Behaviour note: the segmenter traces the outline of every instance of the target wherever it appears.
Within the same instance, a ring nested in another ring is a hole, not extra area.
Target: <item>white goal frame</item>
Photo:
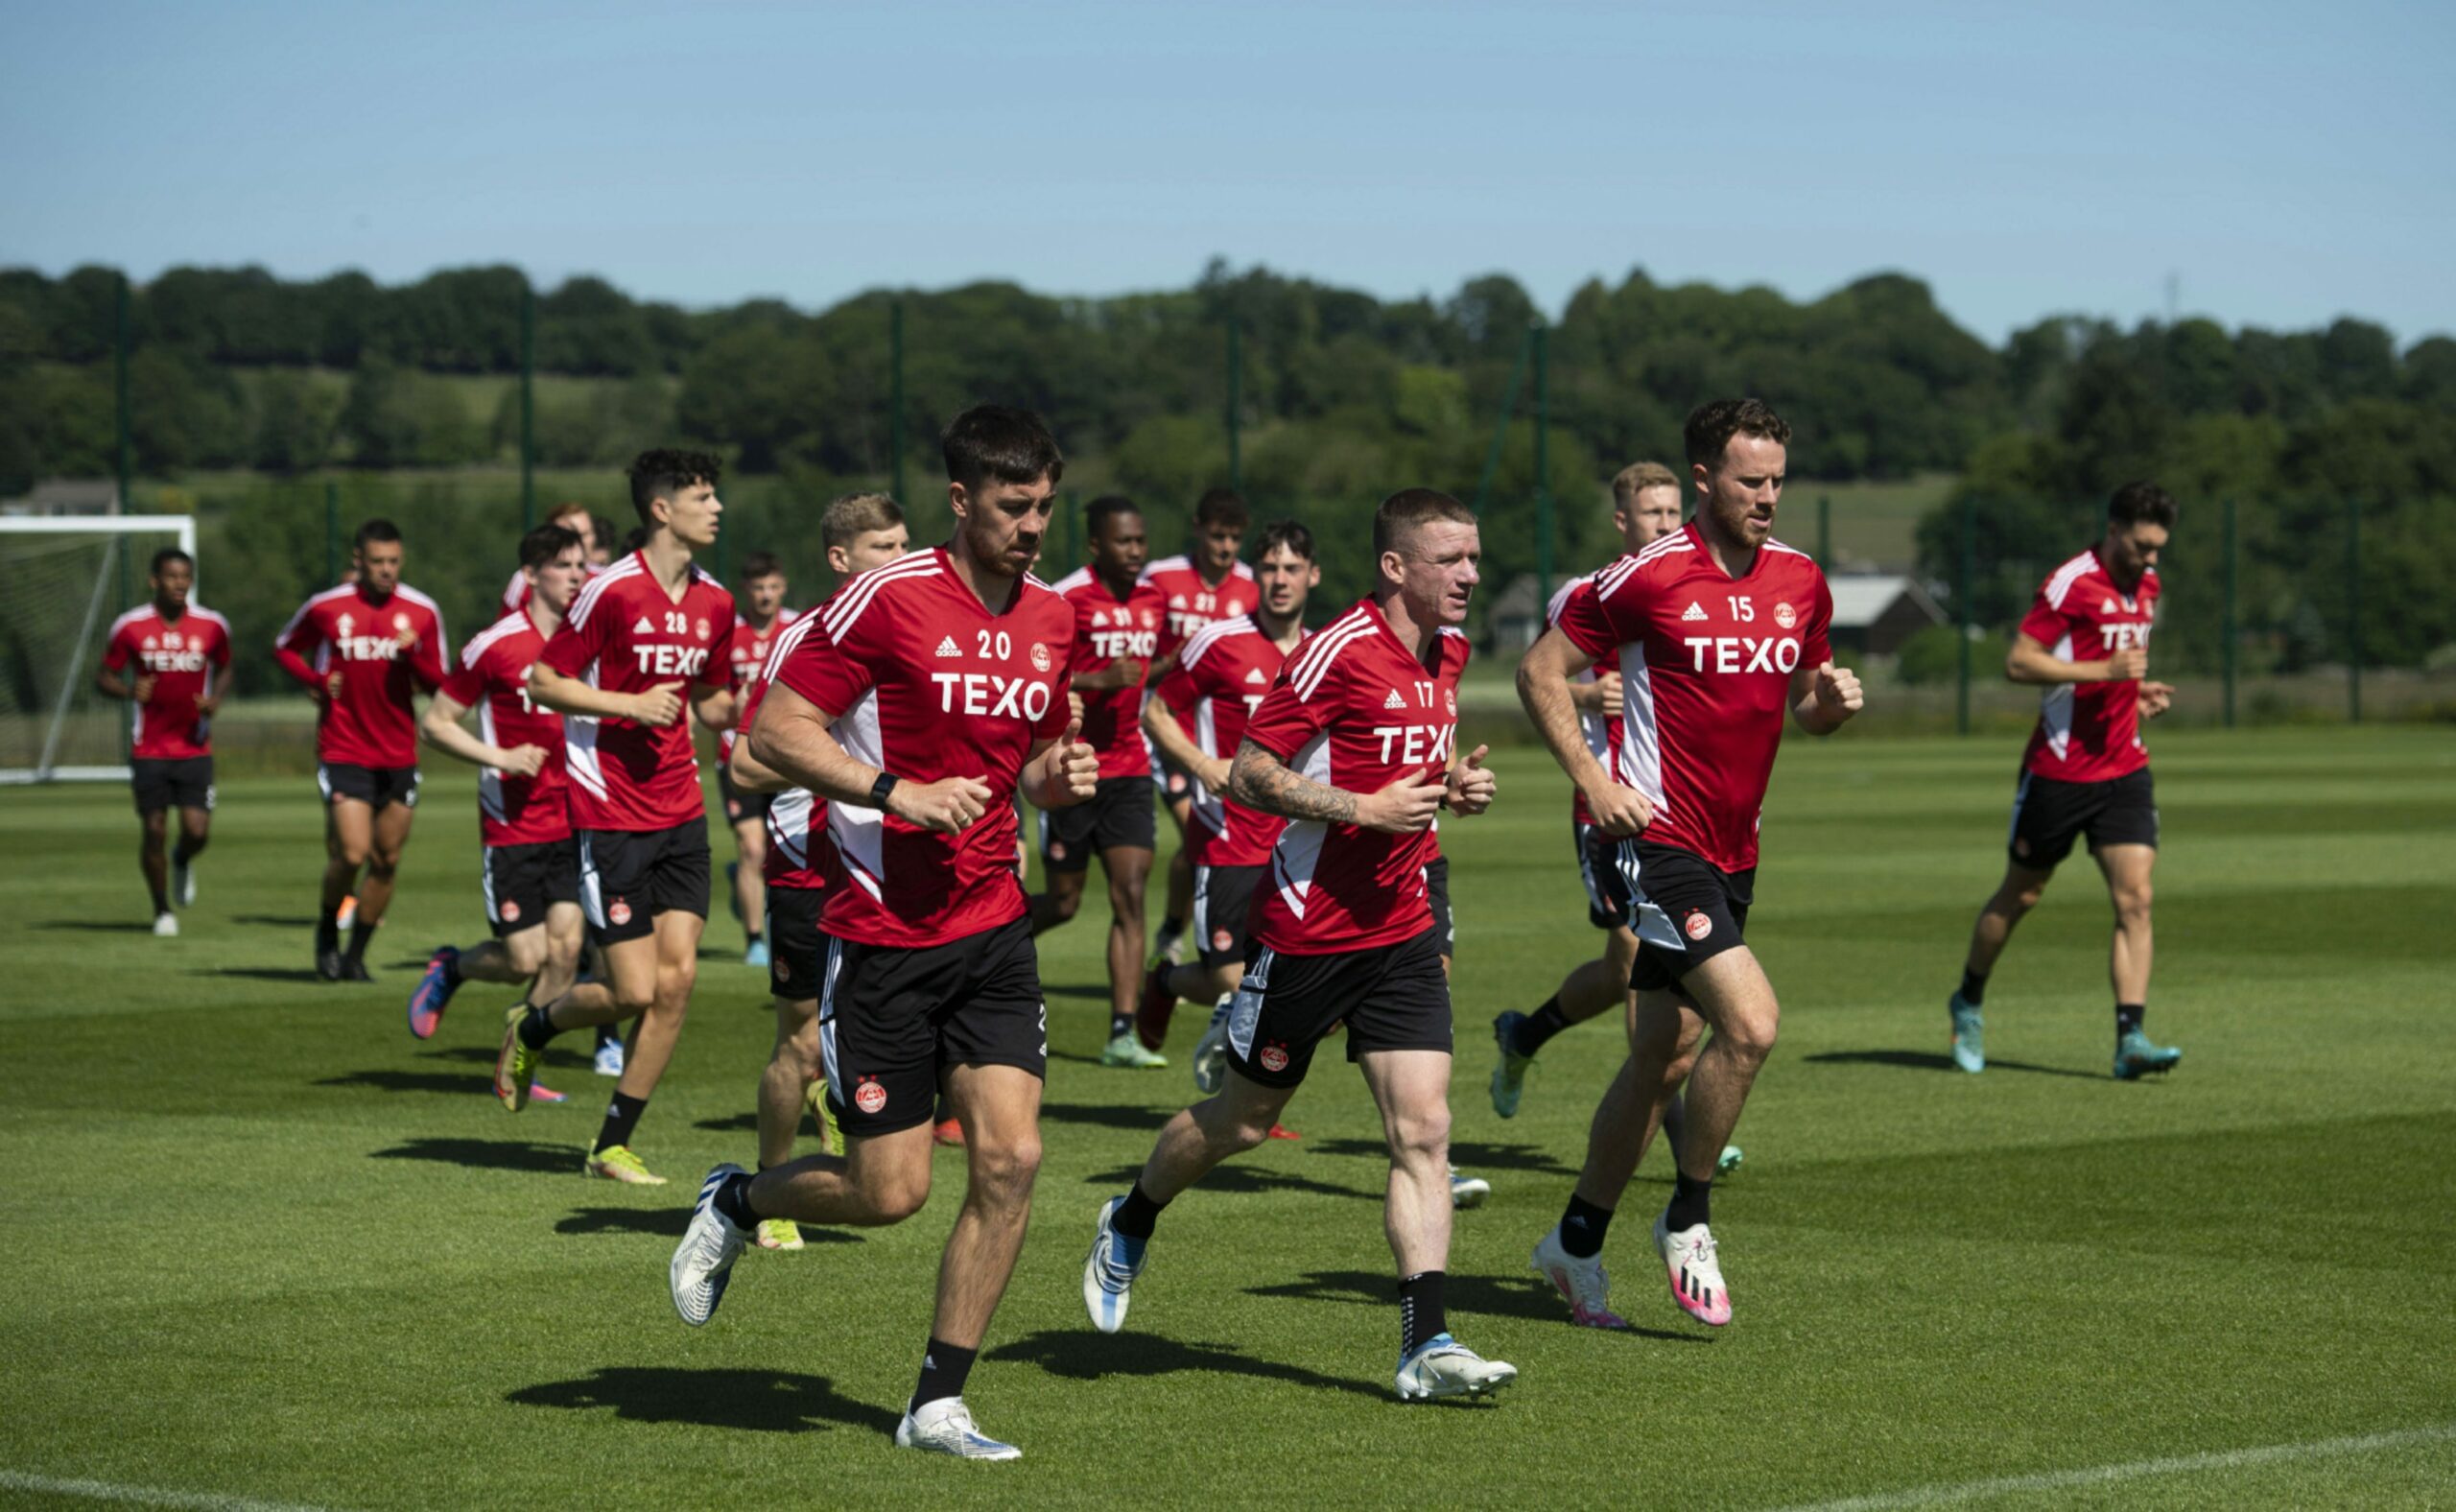
[[[83,662],[92,650],[92,639],[98,626],[110,621],[103,615],[110,574],[99,574],[78,637],[78,666],[67,669],[41,758],[35,768],[0,768],[0,787],[57,781],[127,781],[132,774],[128,765],[58,767],[52,761],[69,704],[81,677],[87,673]],[[194,515],[77,515],[0,516],[0,535],[130,535],[166,532],[176,534],[179,548],[193,559],[197,556],[197,532]]]

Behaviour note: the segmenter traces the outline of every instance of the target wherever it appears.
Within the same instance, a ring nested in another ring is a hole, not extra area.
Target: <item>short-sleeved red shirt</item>
[[[1184,645],[1177,663],[1156,692],[1205,755],[1233,760],[1250,718],[1270,690],[1287,655],[1246,614],[1206,625]],[[1286,820],[1236,804],[1195,780],[1192,789],[1192,822],[1186,835],[1189,853],[1195,865],[1239,866],[1265,864]]]
[[[1286,663],[1242,735],[1309,780],[1354,793],[1371,794],[1412,773],[1441,776],[1455,750],[1456,681],[1469,657],[1468,641],[1454,629],[1441,629],[1422,661],[1400,642],[1375,600],[1367,598],[1315,633]],[[1285,955],[1316,955],[1378,948],[1409,939],[1433,922],[1423,871],[1439,854],[1432,831],[1392,836],[1344,823],[1287,821],[1272,851],[1270,886],[1259,890],[1250,925],[1254,939]]]
[[[137,675],[154,678],[149,700],[132,704],[131,760],[184,760],[210,755],[210,718],[199,712],[200,702],[208,696],[215,672],[231,661],[228,623],[219,614],[191,602],[177,620],[166,620],[151,602],[119,617],[111,626],[101,665],[116,673],[133,665]]]
[[[1617,779],[1646,796],[1655,811],[1644,839],[1691,852],[1727,873],[1747,870],[1758,863],[1758,825],[1796,669],[1816,667],[1830,658],[1830,594],[1812,557],[1771,540],[1758,551],[1748,572],[1736,579],[1723,574],[1692,523],[1594,575],[1592,594],[1573,594],[1565,602],[1559,628],[1589,657],[1616,665],[1623,680],[1623,730]]]
[[[763,879],[768,886],[814,889],[828,886],[834,845],[826,833],[828,803],[806,789],[792,788],[774,793],[766,813],[765,826],[768,840],[762,866]],[[743,685],[744,709],[738,729],[749,731],[778,666],[791,655],[802,639],[818,630],[820,623],[815,610],[779,631],[766,662]]]
[[[798,611],[782,607],[765,629],[754,626],[738,612],[725,652],[732,670],[734,687],[746,693],[760,678],[771,650],[781,633],[799,619]],[[719,762],[729,761],[739,732],[747,728],[749,713],[746,703],[735,725],[718,733]]]
[[[405,583],[379,600],[359,584],[344,584],[315,595],[299,607],[276,639],[277,650],[289,653],[292,672],[320,693],[331,671],[343,675],[340,691],[324,700],[318,722],[319,760],[322,763],[393,768],[415,767],[417,758],[413,697],[418,690],[435,691],[446,676],[450,655],[439,612],[432,600]]]
[[[506,750],[531,744],[546,752],[546,761],[534,777],[516,776],[486,768],[480,769],[479,793],[483,843],[490,847],[541,843],[563,839],[571,834],[563,716],[533,705],[529,693],[529,672],[547,643],[525,610],[495,622],[465,645],[458,667],[440,691],[456,704],[478,711],[481,740]]]
[[[687,699],[691,684],[731,687],[732,667],[719,652],[735,616],[734,600],[713,576],[693,565],[678,599],[670,597],[641,554],[633,553],[589,582],[541,655],[546,666],[602,690],[633,694],[669,686]],[[563,721],[574,825],[579,829],[646,832],[686,825],[705,814],[688,711],[672,724],[657,728],[627,720],[571,715]]]
[[[1191,556],[1181,554],[1147,563],[1140,581],[1160,593],[1165,610],[1158,654],[1165,655],[1176,650],[1208,625],[1250,613],[1260,602],[1259,585],[1251,567],[1239,560],[1222,580],[1216,584],[1207,581]]]
[[[1581,730],[1590,751],[1615,781],[1622,781],[1618,765],[1618,755],[1624,732],[1624,721],[1618,711],[1580,714]],[[1570,598],[1581,594],[1592,596],[1594,579],[1590,575],[1572,579],[1556,590],[1547,608],[1547,627],[1557,627]],[[1572,823],[1585,826],[1593,821],[1584,793],[1572,788]],[[1594,667],[1579,673],[1572,682],[1591,684],[1597,680]]]
[[[1066,600],[1074,616],[1073,675],[1100,673],[1127,657],[1148,664],[1160,651],[1164,600],[1156,586],[1138,581],[1122,600],[1087,566],[1057,579],[1052,588]],[[1081,739],[1098,753],[1100,778],[1148,776],[1151,757],[1139,721],[1145,695],[1143,683],[1123,688],[1083,693],[1084,712]]]
[[[2147,648],[2161,584],[2153,567],[2127,592],[2116,585],[2093,547],[2063,564],[2046,579],[2019,629],[2060,659],[2074,662],[2105,661],[2121,650]],[[2149,758],[2137,725],[2138,679],[2050,685],[2043,694],[2040,719],[2024,753],[2024,770],[2052,779],[2078,782],[2109,781],[2147,766]]]
[[[959,776],[981,780],[992,794],[983,815],[956,836],[933,833],[869,807],[829,803],[827,819],[843,871],[829,894],[820,922],[828,933],[867,943],[919,949],[975,935],[1021,916],[1026,903],[1016,869],[1015,790],[1033,744],[1061,735],[1070,718],[1066,696],[1074,619],[1067,602],[1035,577],[1020,579],[1004,609],[992,611],[956,574],[946,549],[913,553],[850,580],[815,616],[820,625],[772,667],[772,677],[834,717],[833,733],[847,754],[909,782],[928,783]]]

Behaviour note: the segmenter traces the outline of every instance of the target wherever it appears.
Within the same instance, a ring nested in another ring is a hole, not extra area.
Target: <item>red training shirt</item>
[[[124,613],[111,625],[101,665],[116,673],[134,664],[139,674],[155,678],[149,700],[132,703],[131,760],[187,760],[210,755],[210,720],[198,706],[209,695],[214,671],[231,661],[229,627],[223,616],[191,602],[177,621],[166,620],[152,602]]]
[[[2075,662],[2104,661],[2122,650],[2147,649],[2161,583],[2154,567],[2127,593],[2118,588],[2093,547],[2063,564],[2046,579],[2019,629],[2061,659]],[[2137,715],[2138,679],[2050,685],[2042,694],[2040,720],[2025,749],[2023,767],[2027,772],[2061,781],[2100,782],[2124,776],[2149,764]]]
[[[1253,711],[1261,705],[1287,656],[1247,614],[1208,624],[1188,641],[1156,695],[1186,725],[1193,740],[1206,755],[1233,760]],[[1286,820],[1238,805],[1195,781],[1192,789],[1193,821],[1186,839],[1193,864],[1218,867],[1266,864]]]
[[[1796,669],[1815,667],[1830,659],[1830,593],[1812,557],[1770,539],[1758,551],[1748,572],[1735,579],[1722,573],[1693,523],[1594,574],[1591,595],[1570,595],[1559,623],[1566,637],[1596,662],[1615,660],[1623,681],[1623,731],[1617,780],[1644,794],[1654,811],[1642,839],[1690,852],[1729,874],[1757,864],[1759,821]]]
[[[1414,772],[1442,776],[1455,748],[1456,681],[1470,655],[1465,636],[1446,626],[1434,636],[1428,664],[1402,645],[1375,600],[1367,598],[1315,633],[1287,660],[1241,737],[1270,752],[1302,777],[1353,793],[1371,794]],[[1259,893],[1252,914],[1252,937],[1283,955],[1317,955],[1382,947],[1406,940],[1432,926],[1423,870],[1439,853],[1432,831],[1391,836],[1349,824],[1288,820],[1273,848],[1271,887]]]
[[[811,889],[826,886],[835,846],[826,834],[828,803],[805,788],[791,788],[773,794],[764,822],[769,842],[763,861],[762,873],[766,886]],[[801,616],[778,635],[767,660],[744,685],[744,711],[738,728],[749,730],[778,666],[794,651],[800,641],[817,630],[820,623],[815,612]]]
[[[1065,576],[1051,586],[1070,605],[1074,617],[1072,674],[1101,673],[1126,657],[1143,661],[1147,678],[1149,662],[1160,652],[1164,598],[1148,581],[1138,581],[1121,600],[1088,565]],[[1143,682],[1128,687],[1082,694],[1084,710],[1081,739],[1098,753],[1100,779],[1149,775],[1151,754],[1138,723],[1145,695]]]
[[[1615,781],[1622,781],[1618,762],[1618,751],[1624,735],[1624,721],[1618,712],[1601,714],[1580,713],[1580,726],[1590,751]],[[1583,593],[1591,598],[1594,579],[1591,575],[1574,578],[1556,590],[1547,608],[1547,627],[1557,627],[1571,597]],[[1594,823],[1584,793],[1572,787],[1572,824],[1582,826]],[[1591,667],[1570,679],[1574,683],[1591,684],[1597,680],[1594,669]]]
[[[341,585],[310,597],[276,638],[276,656],[285,670],[320,697],[317,745],[320,763],[393,768],[413,768],[418,760],[413,699],[416,691],[436,691],[447,674],[449,653],[439,611],[430,598],[404,583],[380,600],[356,583]],[[343,675],[339,696],[326,696],[326,678],[336,669]]]
[[[732,672],[734,688],[748,691],[760,677],[778,636],[800,617],[798,611],[782,606],[765,630],[758,629],[737,612],[725,653]],[[734,725],[718,733],[719,762],[729,761],[739,732],[748,728],[749,711],[746,705]]]
[[[985,814],[956,836],[938,835],[871,808],[831,802],[827,816],[844,876],[828,896],[820,922],[830,935],[902,948],[936,946],[1000,927],[1025,912],[1024,893],[1016,874],[1015,789],[1032,744],[1062,735],[1070,717],[1066,695],[1074,623],[1067,602],[1035,577],[1019,579],[1004,610],[991,611],[956,574],[945,548],[914,553],[852,579],[816,615],[821,630],[805,635],[772,669],[773,677],[834,717],[834,736],[851,757],[916,784],[961,776],[981,780],[991,791]]]
[[[587,583],[541,657],[548,667],[602,690],[630,694],[670,686],[687,700],[691,684],[731,687],[731,666],[715,652],[735,613],[733,597],[710,575],[693,564],[678,600],[668,596],[642,554],[634,552]],[[672,724],[655,728],[631,720],[573,716],[564,720],[573,822],[579,829],[640,832],[675,828],[703,816],[703,800],[687,707]]]
[[[534,777],[523,777],[482,767],[478,785],[483,844],[490,847],[553,842],[571,836],[563,716],[533,705],[529,693],[529,672],[547,643],[525,610],[497,621],[464,646],[460,665],[443,684],[442,694],[459,705],[478,710],[481,740],[507,750],[530,744],[545,750],[546,761]]]

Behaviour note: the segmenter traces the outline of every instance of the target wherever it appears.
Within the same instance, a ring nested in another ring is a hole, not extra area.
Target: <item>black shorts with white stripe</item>
[[[1228,1032],[1228,1062],[1245,1079],[1266,1086],[1290,1089],[1303,1082],[1319,1043],[1343,1020],[1351,1062],[1370,1051],[1414,1050],[1452,1051],[1452,1006],[1447,976],[1441,965],[1438,930],[1431,927],[1394,946],[1314,956],[1286,956],[1258,945],[1251,953],[1231,1009]]]
[[[578,904],[580,896],[578,839],[568,836],[561,839],[525,844],[483,847],[482,888],[488,922],[497,939],[545,924],[550,908],[556,904]]]
[[[858,1137],[889,1134],[931,1121],[944,1071],[954,1066],[1010,1065],[1046,1078],[1046,1011],[1028,917],[1020,916],[1004,925],[938,946],[909,948],[870,945],[823,933],[825,954],[820,964],[819,1019],[823,1066],[846,1133]]]

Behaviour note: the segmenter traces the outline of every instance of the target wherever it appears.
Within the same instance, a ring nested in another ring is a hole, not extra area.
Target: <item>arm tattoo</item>
[[[1231,770],[1228,796],[1247,808],[1299,821],[1356,823],[1357,795],[1311,781],[1288,769],[1279,759],[1248,739],[1241,743]]]

